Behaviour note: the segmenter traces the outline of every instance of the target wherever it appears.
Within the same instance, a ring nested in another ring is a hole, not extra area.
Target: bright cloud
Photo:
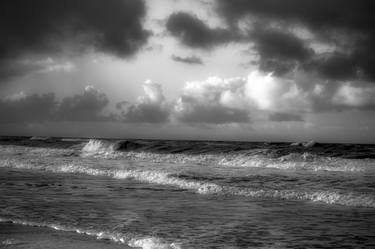
[[[143,84],[143,88],[145,95],[138,98],[138,103],[128,106],[124,106],[128,108],[122,112],[122,119],[124,122],[147,123],[162,123],[167,121],[169,117],[170,112],[168,103],[165,101],[165,97],[162,90],[162,86],[160,84],[151,82],[152,81],[148,80]],[[124,105],[123,103],[118,107],[122,108]]]
[[[333,102],[334,104],[357,108],[366,107],[375,107],[375,98],[374,100],[375,92],[375,86],[372,84],[370,85],[368,84],[359,88],[358,84],[354,86],[348,83],[339,87],[337,91],[333,97]]]
[[[243,78],[223,79],[216,77],[212,77],[202,82],[188,82],[185,86],[182,94],[175,103],[174,110],[174,114],[178,120],[190,123],[222,123],[245,122],[249,122],[249,111],[246,107],[243,88],[245,82]]]

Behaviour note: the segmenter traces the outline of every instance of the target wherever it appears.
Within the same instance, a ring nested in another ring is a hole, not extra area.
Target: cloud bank
[[[303,122],[306,115],[325,112],[335,112],[349,110],[375,110],[375,85],[370,82],[361,81],[347,82],[326,81],[307,74],[295,75],[293,80],[265,73],[261,71],[253,71],[246,77],[241,77],[224,79],[217,77],[211,77],[204,81],[187,82],[179,95],[176,99],[167,100],[163,93],[162,85],[147,80],[143,85],[144,95],[137,98],[137,102],[132,104],[127,101],[116,103],[117,110],[112,110],[109,105],[111,102],[107,95],[89,85],[84,89],[83,93],[57,100],[53,93],[38,95],[27,95],[23,92],[10,96],[5,97],[0,100],[0,109],[1,123],[46,122],[68,121],[73,122],[115,122],[145,124],[158,124],[175,123],[212,125],[254,123],[254,117],[274,122]]]

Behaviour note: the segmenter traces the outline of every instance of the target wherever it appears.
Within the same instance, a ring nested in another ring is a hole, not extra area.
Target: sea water
[[[9,137],[2,137],[0,141],[0,247],[11,248],[231,248],[375,248],[375,146],[370,145],[297,143],[266,143],[142,140],[111,140]]]

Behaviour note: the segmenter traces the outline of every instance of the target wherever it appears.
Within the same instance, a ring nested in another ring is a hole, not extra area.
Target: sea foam
[[[38,222],[28,221],[17,219],[0,218],[0,222],[5,223],[9,223],[26,226],[39,227],[43,227],[53,229],[59,231],[69,232],[73,232],[93,237],[99,240],[109,240],[118,243],[127,245],[131,247],[147,249],[181,249],[180,245],[177,243],[170,243],[160,238],[152,236],[139,236],[131,234],[127,234],[122,232],[107,231],[103,231],[92,229],[87,229],[69,226],[44,222]]]
[[[297,200],[317,202],[321,203],[347,206],[375,208],[375,200],[373,196],[352,192],[342,192],[334,190],[309,191],[289,189],[269,189],[249,188],[226,186],[204,181],[186,180],[167,172],[150,170],[134,170],[112,169],[100,169],[82,165],[70,164],[55,166],[51,166],[31,165],[23,163],[19,164],[13,161],[4,162],[0,160],[0,166],[5,167],[45,170],[57,173],[77,173],[95,176],[103,176],[117,179],[132,180],[145,183],[168,186],[184,190],[191,191],[198,194],[207,194],[222,195],[239,196],[251,198],[261,198],[287,200]]]

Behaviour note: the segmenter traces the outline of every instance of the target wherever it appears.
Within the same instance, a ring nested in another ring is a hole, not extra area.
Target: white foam
[[[98,156],[106,158],[110,157],[114,157],[116,154],[116,152],[114,148],[114,144],[112,143],[101,141],[103,140],[90,139],[81,150],[81,154],[83,157],[94,156]]]
[[[373,197],[354,193],[340,193],[333,191],[319,191],[311,192],[292,190],[271,190],[259,189],[243,188],[223,186],[213,183],[197,181],[186,180],[175,177],[165,172],[155,171],[125,170],[117,170],[113,171],[93,169],[89,168],[81,167],[77,169],[70,167],[70,171],[84,173],[92,175],[97,175],[110,176],[119,179],[133,179],[137,181],[154,184],[171,186],[186,190],[190,190],[200,194],[212,194],[229,195],[242,196],[256,198],[270,198],[292,200],[304,200],[318,202],[322,202],[328,204],[335,204],[348,206],[371,207],[375,207],[375,200]]]
[[[263,156],[248,156],[240,155],[231,158],[227,157],[222,158],[219,164],[224,166],[235,167],[247,167],[270,168],[289,170],[298,170],[321,171],[351,172],[363,172],[370,169],[375,165],[373,163],[362,160],[333,158],[316,156],[309,153],[305,153],[301,154],[297,153],[293,153],[277,158],[267,158]]]
[[[143,238],[133,239],[128,242],[128,245],[132,247],[137,247],[145,249],[180,249],[181,247],[180,245],[176,243],[172,243],[170,244],[165,242],[159,238],[151,237],[147,237]]]
[[[56,224],[44,222],[44,223],[30,221],[26,221],[17,219],[8,219],[0,217],[0,222],[18,224],[18,225],[38,227],[44,227],[60,231],[70,232],[74,232],[79,234],[83,234],[92,237],[94,237],[99,240],[110,240],[114,242],[122,244],[126,244],[131,247],[141,248],[146,249],[180,249],[179,244],[175,243],[169,243],[160,238],[154,237],[130,236],[132,235],[117,232],[105,231],[100,231],[92,229],[87,229],[72,227]]]
[[[189,190],[199,194],[211,194],[226,195],[241,196],[255,198],[262,198],[309,201],[348,206],[375,208],[375,200],[373,196],[363,194],[348,192],[342,193],[335,191],[316,191],[286,190],[258,189],[223,186],[213,183],[201,181],[196,181],[181,179],[166,172],[147,170],[129,170],[107,169],[99,169],[81,165],[69,164],[57,166],[46,166],[22,164],[18,164],[10,161],[5,167],[9,167],[32,169],[41,169],[59,173],[78,173],[96,176],[104,176],[119,179],[130,179],[145,183],[161,185],[174,187],[185,190]],[[0,161],[0,166],[4,165]]]

